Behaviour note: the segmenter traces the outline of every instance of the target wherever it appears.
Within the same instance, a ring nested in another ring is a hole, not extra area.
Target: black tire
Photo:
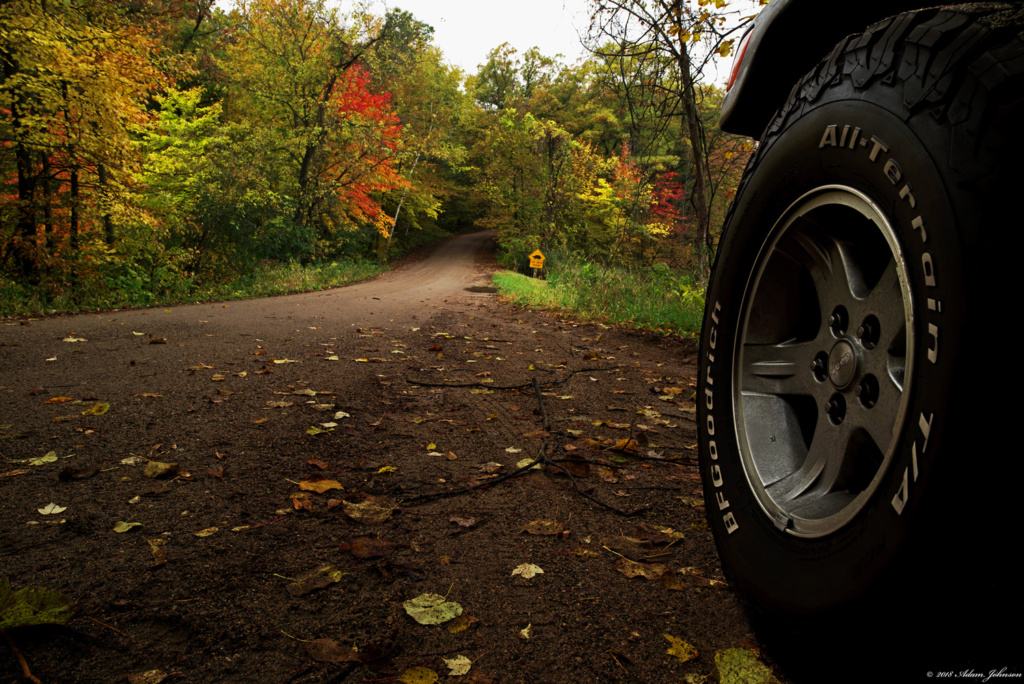
[[[1024,119],[1024,48],[1020,5],[989,5],[984,12],[930,10],[893,17],[843,41],[824,62],[799,83],[762,138],[727,219],[708,290],[701,349],[698,400],[701,464],[708,515],[727,577],[755,606],[795,623],[845,614],[854,602],[906,577],[941,524],[969,518],[968,530],[1011,524],[985,512],[989,495],[955,489],[973,474],[968,455],[994,451],[996,415],[978,411],[977,375],[965,370],[972,359],[991,354],[991,315],[1001,307],[992,273],[1012,261],[997,229],[1021,189],[1019,125]]]

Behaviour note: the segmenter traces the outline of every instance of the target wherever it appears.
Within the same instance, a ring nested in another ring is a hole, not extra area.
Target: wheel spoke
[[[815,382],[811,369],[811,363],[821,348],[816,342],[787,342],[779,344],[748,344],[743,347],[743,374],[742,383],[743,391],[779,395],[813,395],[820,384]]]
[[[811,221],[804,219],[796,223],[802,228],[793,237],[794,246],[785,251],[788,255],[807,269],[813,278],[817,295],[825,318],[835,303],[852,301],[859,277],[850,268],[850,264],[839,243],[831,236],[823,231]]]
[[[766,489],[775,501],[789,503],[799,498],[812,488],[818,489],[819,480],[828,468],[829,462],[834,456],[834,443],[824,434],[835,427],[830,425],[827,418],[823,413],[819,413],[814,439],[813,439],[800,467],[787,475],[773,482],[766,482]]]
[[[858,308],[866,313],[862,319],[868,315],[874,315],[878,320],[880,325],[879,336],[877,347],[884,351],[891,349],[894,341],[904,338],[906,324],[902,292],[896,268],[895,261],[891,260],[876,284]]]

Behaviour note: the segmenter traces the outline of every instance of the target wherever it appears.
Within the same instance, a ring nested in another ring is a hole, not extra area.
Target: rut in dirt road
[[[48,682],[108,681],[152,671],[185,681],[323,682],[382,680],[421,667],[446,676],[445,659],[472,664],[462,682],[654,682],[713,677],[732,667],[768,671],[752,650],[757,644],[734,596],[724,586],[704,517],[699,478],[693,461],[693,344],[569,321],[503,304],[496,296],[465,291],[490,282],[489,234],[455,238],[423,261],[350,288],[254,301],[133,310],[0,325],[0,571],[18,588],[32,584],[58,590],[76,602],[77,617],[65,628],[14,630],[19,647],[36,675]],[[427,593],[446,597],[462,614],[441,625],[421,624],[407,613],[406,602]],[[559,463],[492,484],[521,463],[544,456]],[[627,518],[595,504],[580,494],[641,514]],[[476,485],[490,485],[451,498],[429,498]],[[17,676],[11,657],[0,679]],[[51,502],[64,511],[41,514]]]

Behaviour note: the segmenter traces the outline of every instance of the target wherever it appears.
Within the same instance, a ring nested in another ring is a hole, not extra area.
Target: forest
[[[554,268],[578,266],[660,274],[662,287],[678,297],[700,291],[727,206],[753,147],[750,140],[722,133],[716,123],[723,90],[704,76],[711,59],[730,56],[744,14],[723,0],[592,0],[587,59],[568,64],[563,57],[498,44],[472,75],[450,66],[434,42],[432,28],[401,8],[379,14],[317,0],[239,0],[230,6],[207,0],[0,0],[0,315],[160,303],[259,291],[258,284],[311,275],[345,280],[375,273],[387,259],[449,234],[496,228],[502,265],[525,270],[528,253],[540,247]]]

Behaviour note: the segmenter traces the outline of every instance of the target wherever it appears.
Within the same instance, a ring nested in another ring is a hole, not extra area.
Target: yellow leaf
[[[671,645],[666,652],[675,657],[682,663],[687,662],[696,658],[698,654],[695,648],[690,644],[676,637],[666,634],[662,635],[668,640]]]
[[[340,490],[343,489],[342,485],[337,481],[325,478],[321,479],[315,479],[312,478],[303,480],[299,483],[300,489],[320,493],[336,489]]]
[[[424,667],[414,667],[407,670],[398,677],[398,681],[403,682],[403,684],[432,684],[437,681],[438,676],[434,671]]]
[[[109,403],[98,403],[90,408],[82,412],[81,415],[90,415],[99,416],[104,414],[108,411],[110,407]]]

